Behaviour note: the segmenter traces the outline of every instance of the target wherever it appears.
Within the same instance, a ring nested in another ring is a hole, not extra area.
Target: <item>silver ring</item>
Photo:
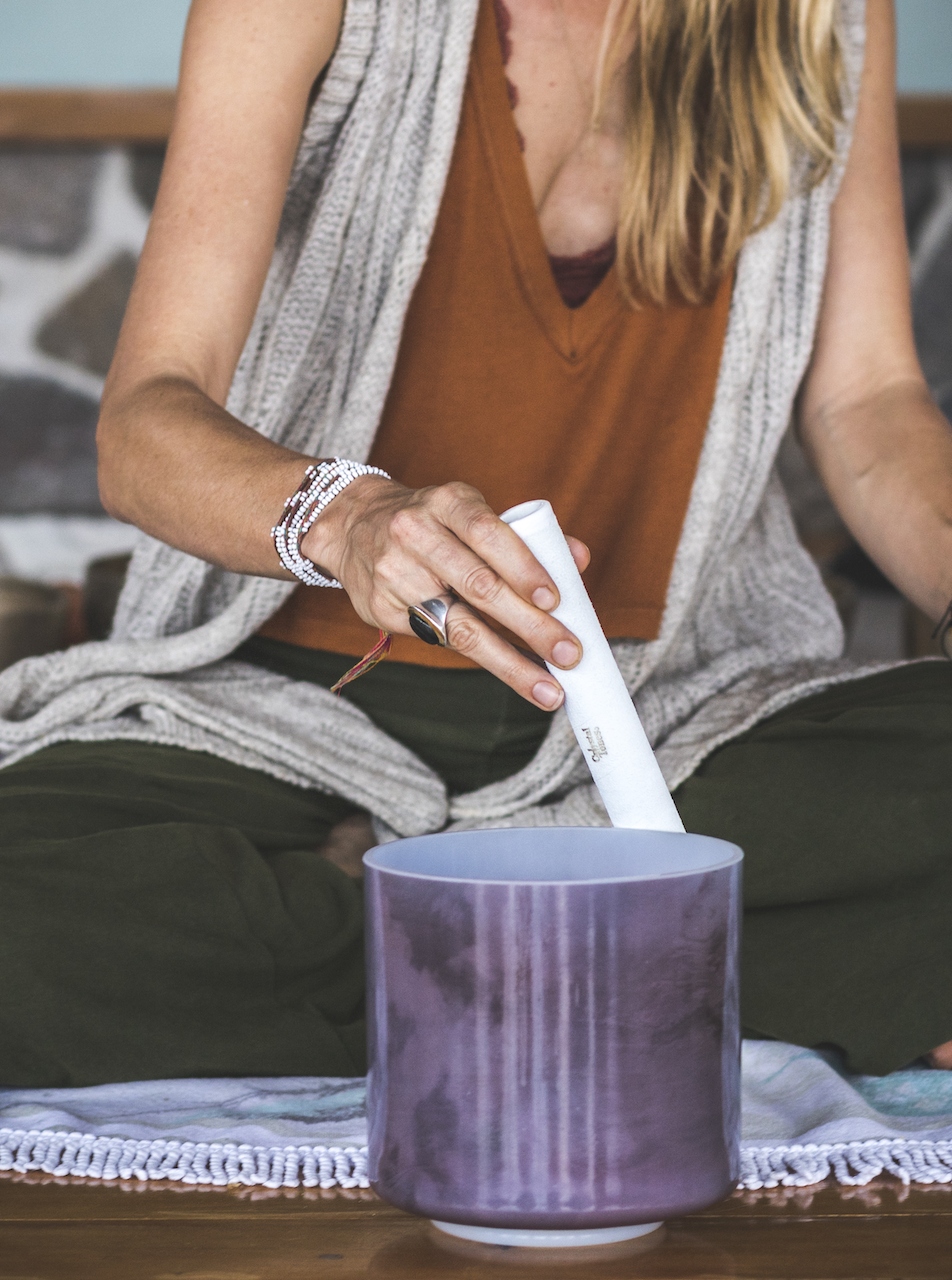
[[[449,593],[425,601],[418,605],[408,607],[409,623],[415,635],[427,644],[444,647],[448,645],[446,620],[449,608],[460,599],[454,594]]]

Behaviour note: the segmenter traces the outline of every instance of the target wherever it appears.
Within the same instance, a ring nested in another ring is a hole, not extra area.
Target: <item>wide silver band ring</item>
[[[408,607],[409,623],[415,635],[427,644],[446,647],[448,643],[447,634],[447,615],[451,606],[460,599],[454,594],[449,593],[425,601],[418,605]]]

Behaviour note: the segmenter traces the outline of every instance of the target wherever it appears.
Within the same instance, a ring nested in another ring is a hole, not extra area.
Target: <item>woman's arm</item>
[[[895,37],[891,0],[867,0],[867,50],[853,143],[841,189],[833,206],[829,263],[815,351],[800,397],[798,417],[801,438],[840,513],[857,540],[908,598],[937,620],[952,597],[952,430],[930,395],[917,358],[913,338],[909,290],[909,269],[903,218],[894,97]]]
[[[174,546],[238,572],[284,578],[269,532],[311,460],[268,441],[224,410],[225,398],[266,277],[293,159],[313,82],[332,54],[341,23],[342,0],[194,0],[187,28],[176,116],[158,199],[103,400],[98,437],[101,493],[108,511]],[[559,600],[553,583],[514,533],[494,515],[475,489],[458,483],[414,492],[377,477],[362,477],[333,501],[302,542],[302,552],[342,580],[361,618],[390,630],[411,635],[406,608],[452,588],[483,613],[519,636],[529,648],[559,666],[573,667],[581,656],[576,641],[548,612]],[[554,679],[463,606],[452,607],[450,643],[537,704],[551,710],[563,700]]]
[[[342,0],[194,0],[186,30],[176,114],[158,197],[103,399],[98,435],[100,492],[108,511],[183,549],[234,569],[283,577],[266,535],[285,498],[297,487],[306,463],[238,422],[222,408],[253,317],[272,253],[283,201],[311,86],[332,52],[340,26]]]

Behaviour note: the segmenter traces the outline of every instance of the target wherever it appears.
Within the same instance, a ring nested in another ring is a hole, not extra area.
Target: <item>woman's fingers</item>
[[[543,667],[509,643],[460,599],[452,604],[447,612],[445,623],[448,647],[464,655],[499,678],[523,697],[546,710],[556,710],[563,700],[563,692],[557,680]],[[394,601],[388,592],[386,599],[377,597],[372,613],[374,623],[395,634],[416,635],[409,623],[408,607],[401,601]],[[417,588],[413,603],[421,604],[444,593],[444,588],[430,584]]]
[[[555,666],[568,669],[576,665],[582,655],[579,644],[563,624],[517,597],[506,584],[487,585],[485,578],[491,571],[465,548],[457,545],[442,555],[439,551],[404,575],[395,578],[385,562],[375,581],[369,600],[369,620],[399,634],[412,634],[407,611],[410,604],[421,604],[450,590],[493,623],[497,623],[524,640],[527,648]],[[454,626],[449,645],[485,666],[484,656],[495,653],[494,673],[501,674],[497,669],[503,650],[514,660],[525,681],[533,671],[538,678],[539,667],[515,650],[470,609],[465,609],[463,629]],[[447,620],[460,618],[461,610],[454,606]]]
[[[587,545],[580,540],[571,536],[566,536],[566,541],[578,569],[580,573],[584,573],[591,561],[591,554]]]
[[[388,556],[378,563],[377,589],[385,587],[390,600],[404,598],[407,582],[405,557],[411,556],[442,585],[451,589],[481,614],[516,634],[531,650],[556,666],[568,669],[575,666],[581,657],[581,648],[570,631],[547,612],[523,597],[512,585],[513,572],[505,576],[486,560],[486,555],[500,556],[499,547],[488,549],[489,534],[481,534],[484,555],[477,548],[464,544],[459,534],[426,512],[414,512],[411,517],[401,514],[394,522],[393,533],[404,555]],[[532,566],[535,565],[535,591],[546,590],[553,603],[557,602],[554,585],[519,538],[502,522],[491,516],[517,547],[504,546],[504,552],[520,551],[523,590],[532,585]]]
[[[523,600],[546,613],[558,604],[558,589],[548,573],[514,531],[492,511],[479,492],[469,485],[458,482],[441,486],[436,492],[437,511],[446,526],[466,546],[472,549]]]
[[[477,609],[523,639],[533,651],[556,666],[570,670],[581,659],[581,647],[571,632],[548,613],[559,603],[555,583],[512,529],[495,515],[475,489],[465,484],[443,485],[438,492],[439,513],[446,528],[457,536],[458,549],[445,542],[436,552],[448,556],[443,569],[447,583]]]
[[[556,680],[545,670],[520,653],[482,621],[462,601],[451,605],[446,618],[446,631],[449,646],[477,663],[507,684],[523,697],[548,711],[555,711],[564,700],[563,690]]]
[[[359,615],[364,619],[399,634],[412,634],[407,608],[451,590],[473,608],[455,604],[447,617],[449,645],[502,679],[529,700],[550,710],[561,704],[563,693],[557,681],[493,630],[495,624],[505,628],[552,666],[570,669],[582,658],[577,638],[549,612],[558,604],[558,591],[550,577],[522,541],[491,509],[475,488],[461,482],[411,491],[391,481],[365,478],[347,487],[315,524],[301,551],[343,582]],[[569,543],[579,566],[587,565],[588,551],[574,539]]]

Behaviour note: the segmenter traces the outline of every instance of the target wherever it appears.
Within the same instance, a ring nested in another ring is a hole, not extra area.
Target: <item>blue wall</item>
[[[896,0],[898,31],[898,71],[897,78],[900,91],[910,93],[952,93],[952,0]]]
[[[178,57],[189,0],[0,0],[0,84],[27,86],[172,86],[177,80]]]
[[[168,86],[175,83],[180,42],[189,0],[0,0],[0,85]],[[952,92],[952,0],[896,0],[899,29],[899,88],[907,93]]]

